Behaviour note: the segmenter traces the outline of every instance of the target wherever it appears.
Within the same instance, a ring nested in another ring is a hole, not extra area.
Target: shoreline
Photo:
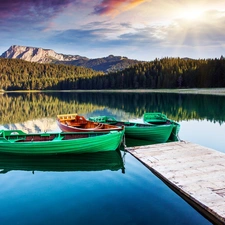
[[[112,90],[25,90],[9,91],[5,91],[1,90],[0,93],[0,94],[9,93],[35,93],[44,92],[42,93],[49,92],[102,92],[107,93],[105,92],[124,93],[149,93],[167,93],[186,94],[197,94],[214,95],[218,95],[225,96],[225,88],[195,88],[191,89],[130,89],[118,90],[120,89]]]

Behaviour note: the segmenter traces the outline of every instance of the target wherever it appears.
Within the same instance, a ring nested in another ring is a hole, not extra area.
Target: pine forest
[[[10,59],[0,58],[0,89],[7,91],[18,90],[75,90],[126,89],[165,89],[188,88],[212,88],[225,87],[225,59],[222,55],[220,58],[210,59],[198,59],[198,60],[186,58],[168,58],[156,59],[153,61],[135,64],[124,70],[111,73],[106,73],[99,71],[95,71],[91,69],[82,67],[58,64],[44,64],[29,62],[19,59]]]

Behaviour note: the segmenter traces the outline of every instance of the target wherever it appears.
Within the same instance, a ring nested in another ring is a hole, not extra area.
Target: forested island
[[[214,88],[225,87],[225,60],[223,56],[218,59],[198,59],[198,60],[186,58],[168,58],[156,59],[153,61],[135,64],[124,70],[112,73],[106,73],[78,66],[49,64],[29,62],[19,59],[10,59],[0,58],[0,89],[7,91],[20,90],[87,90],[128,89],[159,89],[194,88]]]

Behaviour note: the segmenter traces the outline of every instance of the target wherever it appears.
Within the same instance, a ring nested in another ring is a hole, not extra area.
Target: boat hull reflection
[[[126,147],[130,147],[141,146],[150,145],[159,144],[158,142],[146,140],[141,139],[127,138],[126,136],[125,143]],[[168,141],[165,143],[170,142],[175,142],[180,140],[177,139],[173,141]]]
[[[124,164],[121,155],[120,151],[116,150],[118,151],[101,152],[81,154],[69,154],[45,156],[19,155],[6,154],[2,153],[0,155],[0,173],[6,173],[13,170],[30,171],[56,172],[83,171],[101,171],[106,170],[117,171],[121,169],[123,173],[124,168]]]

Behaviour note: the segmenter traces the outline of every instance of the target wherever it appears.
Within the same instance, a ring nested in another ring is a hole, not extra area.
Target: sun
[[[196,20],[200,18],[203,13],[203,10],[199,8],[189,7],[187,7],[187,8],[183,10],[179,13],[179,17],[185,20]]]
[[[197,10],[192,10],[188,12],[186,12],[183,16],[185,19],[190,20],[194,20],[200,17],[202,13],[201,11],[200,13],[200,11],[196,9]]]

